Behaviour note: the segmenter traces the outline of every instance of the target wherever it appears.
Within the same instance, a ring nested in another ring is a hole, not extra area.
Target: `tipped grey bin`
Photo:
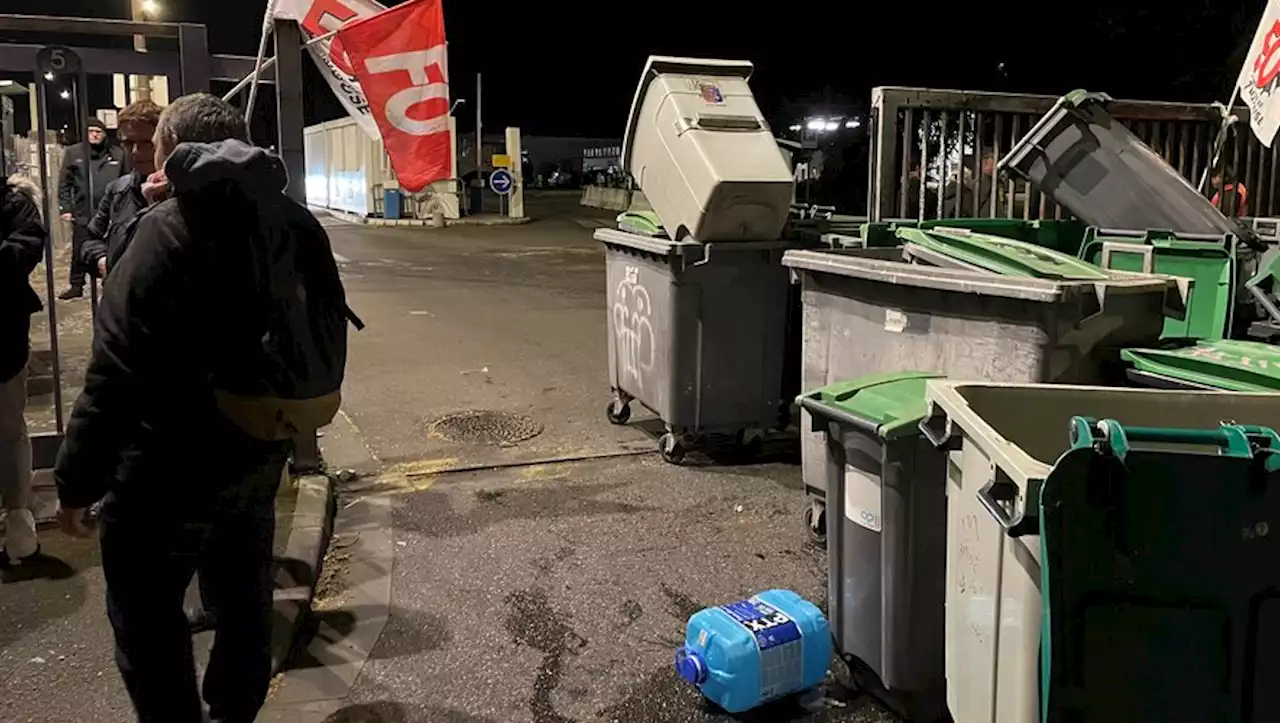
[[[623,425],[630,417],[630,402],[637,401],[660,417],[667,428],[659,447],[667,462],[678,463],[699,438],[709,433],[746,435],[745,440],[782,425],[794,392],[784,394],[784,366],[789,284],[788,272],[780,263],[786,244],[743,242],[704,244],[641,236],[603,228],[594,235],[605,246],[610,384],[615,396],[608,409],[609,421]]]
[[[954,378],[1001,382],[1095,383],[1107,377],[1105,366],[1118,361],[1118,347],[1152,344],[1160,337],[1165,315],[1184,314],[1177,281],[1170,277],[1118,273],[1113,280],[1098,282],[1059,281],[1005,276],[903,263],[901,247],[842,252],[788,251],[783,260],[802,283],[803,348],[802,387],[807,390],[877,372],[909,370],[935,372]],[[813,432],[809,413],[801,411],[802,456],[805,484],[811,503],[804,514],[815,536],[825,537],[825,500],[828,484],[822,435]]]

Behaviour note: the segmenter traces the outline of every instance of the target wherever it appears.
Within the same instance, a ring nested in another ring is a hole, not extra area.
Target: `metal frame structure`
[[[990,151],[1000,158],[1059,98],[1052,96],[880,86],[872,90],[871,139],[867,213],[872,220],[978,215],[985,199],[986,215],[1031,218],[1059,218],[1062,210],[1023,183],[1005,179],[991,184],[989,199],[971,198],[946,210],[940,197],[935,208],[926,207],[924,183],[920,183],[919,198],[908,198],[909,173],[917,163],[922,169],[941,163],[940,175],[945,179],[955,173],[979,175],[982,155]],[[1211,161],[1213,143],[1222,122],[1220,105],[1116,100],[1109,111],[1195,184]],[[1244,123],[1238,124],[1223,152],[1250,191],[1251,206],[1266,217],[1280,213],[1280,197],[1274,192],[1280,175],[1280,145],[1272,149],[1263,148]],[[1240,106],[1232,112],[1247,120],[1248,110]],[[961,166],[948,162],[958,154]]]
[[[207,28],[196,24],[12,15],[0,15],[0,31],[59,35],[140,36],[176,39],[178,52],[124,50],[87,47],[59,48],[80,61],[74,71],[64,74],[75,77],[78,124],[82,139],[88,123],[87,69],[106,74],[117,73],[168,77],[175,96],[209,91],[211,80],[235,82],[255,71],[255,58],[208,53]],[[290,175],[288,195],[305,203],[305,166],[303,144],[301,33],[295,21],[279,21],[275,29],[278,69],[262,73],[261,82],[275,82],[278,110],[278,148]],[[56,218],[49,192],[48,163],[46,152],[47,127],[45,71],[51,46],[17,43],[0,43],[0,72],[32,73],[35,79],[38,128],[38,153],[46,219]],[[57,309],[54,290],[52,240],[46,229],[45,259],[56,426],[56,433],[32,435],[33,467],[38,470],[52,468],[65,431],[58,340]],[[320,466],[316,441],[314,437],[295,441],[294,468],[302,471],[314,471]]]

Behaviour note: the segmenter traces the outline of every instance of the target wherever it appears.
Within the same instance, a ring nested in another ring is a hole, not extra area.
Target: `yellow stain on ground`
[[[519,481],[534,482],[541,482],[568,479],[570,470],[570,465],[566,463],[551,463],[547,464],[537,464],[519,468]]]
[[[458,458],[451,457],[412,461],[390,466],[379,475],[377,485],[388,489],[406,492],[426,490],[433,486],[440,473],[445,472],[457,465]]]

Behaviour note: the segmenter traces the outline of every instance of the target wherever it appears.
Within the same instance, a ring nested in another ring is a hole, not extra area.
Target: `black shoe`
[[[217,620],[215,615],[202,607],[197,609],[187,611],[187,616],[190,632],[196,634],[212,630],[216,627]]]
[[[83,287],[72,286],[63,292],[58,296],[58,299],[65,301],[75,300],[83,297],[85,292]]]

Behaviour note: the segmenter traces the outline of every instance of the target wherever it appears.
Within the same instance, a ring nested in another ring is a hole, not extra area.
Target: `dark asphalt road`
[[[808,547],[800,516],[804,500],[799,468],[792,460],[736,466],[671,467],[654,454],[429,476],[411,473],[653,448],[652,436],[637,427],[612,427],[603,416],[608,391],[603,254],[590,235],[612,215],[578,208],[572,199],[531,199],[530,210],[544,220],[515,228],[449,229],[445,234],[330,226],[354,307],[370,326],[355,338],[344,408],[374,455],[392,472],[381,479],[394,489],[395,554],[390,621],[342,709],[326,721],[481,723],[668,723],[729,720],[708,710],[695,690],[675,678],[671,662],[688,616],[705,605],[728,602],[771,587],[788,587],[820,603],[825,599],[825,555]],[[510,447],[458,444],[431,438],[428,425],[439,416],[463,410],[492,410],[527,415],[546,427],[539,437]],[[887,721],[886,715],[865,700],[812,712],[793,705],[771,708],[756,721]]]

